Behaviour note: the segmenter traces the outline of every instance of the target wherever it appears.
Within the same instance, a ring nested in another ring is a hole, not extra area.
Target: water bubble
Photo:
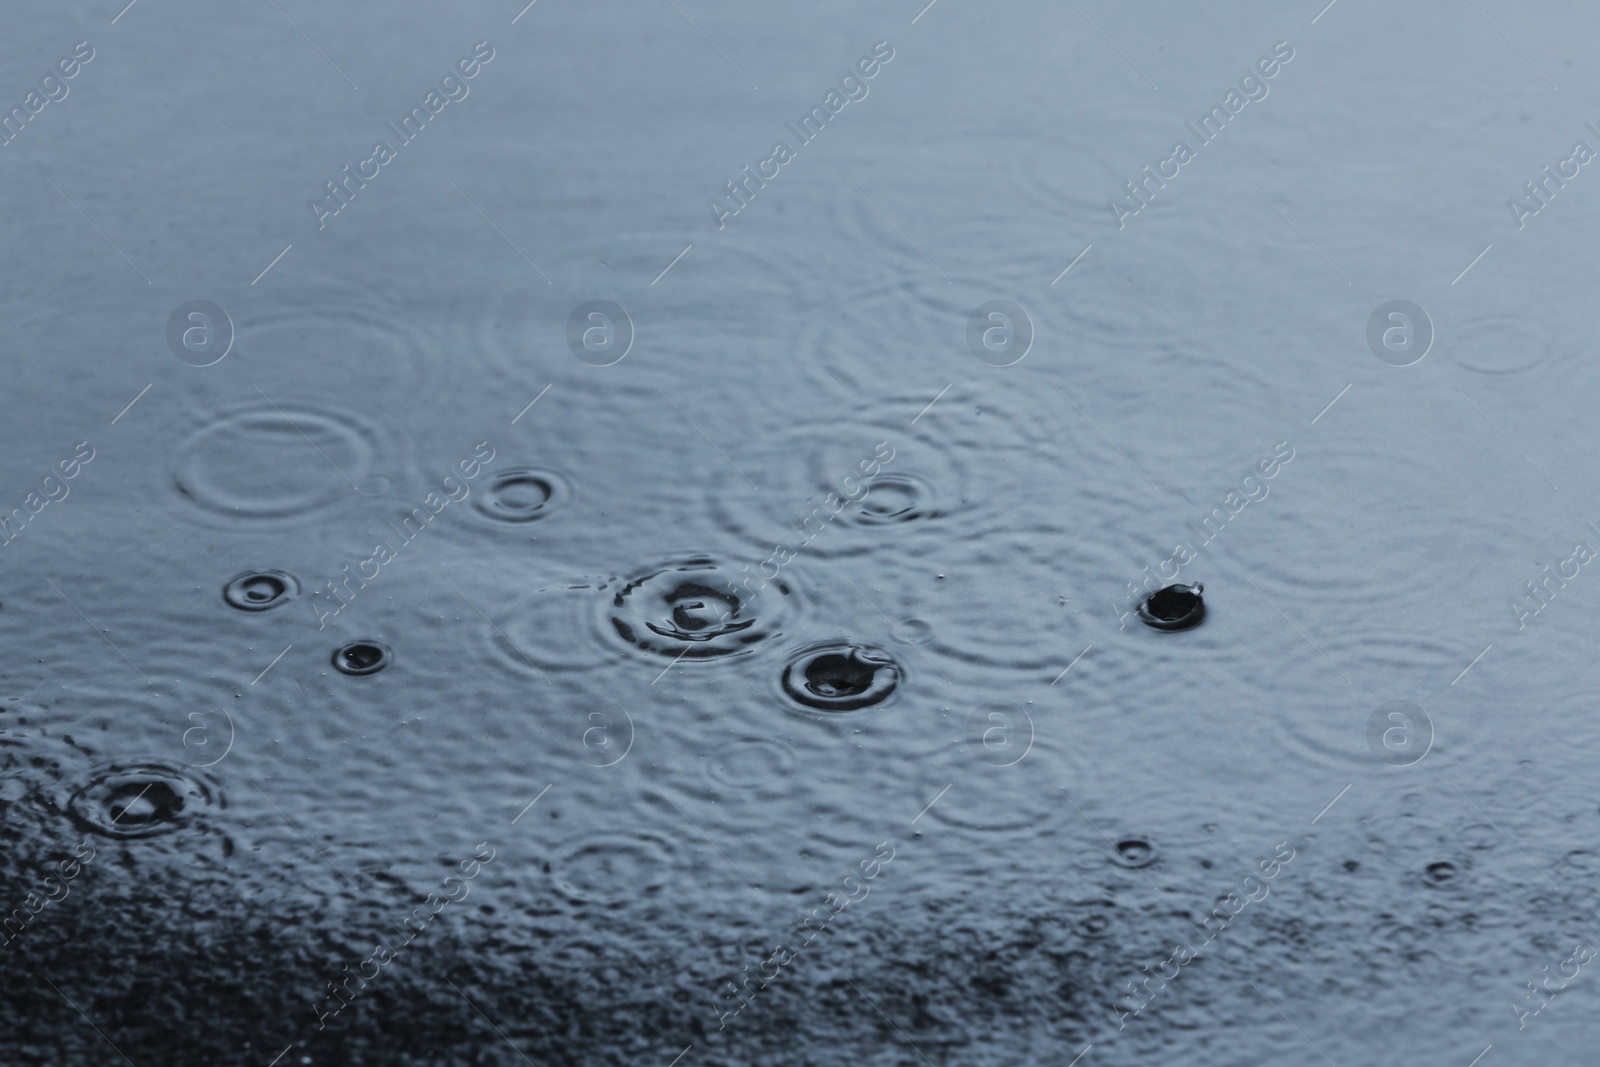
[[[202,782],[164,764],[151,763],[116,765],[106,768],[70,799],[70,809],[76,820],[87,829],[110,836],[137,838],[170,832],[189,822],[213,803],[212,795]]]
[[[819,710],[837,712],[855,710],[881,703],[896,690],[900,677],[900,669],[888,653],[876,648],[845,644],[821,644],[802,649],[791,658],[782,676],[782,688],[792,698],[805,706]]]
[[[1121,839],[1115,843],[1113,857],[1115,861],[1126,867],[1137,869],[1152,865],[1159,856],[1159,850],[1156,844],[1148,838],[1134,836]]]
[[[612,598],[605,612],[611,631],[631,647],[657,655],[700,659],[745,654],[762,642],[782,634],[778,627],[791,597],[791,588],[780,579],[751,588],[757,577],[747,575],[743,593],[734,585],[734,577],[708,557],[698,556],[669,562],[666,566],[627,582]]]
[[[1139,607],[1139,618],[1147,625],[1163,631],[1177,631],[1189,629],[1199,624],[1205,616],[1205,608],[1202,596],[1203,587],[1198,583],[1191,585],[1174,584],[1163,588],[1151,594]]]
[[[514,468],[493,473],[473,500],[473,505],[480,514],[502,522],[521,523],[542,519],[561,504],[570,494],[565,480],[557,474],[532,468]]]
[[[343,673],[351,675],[368,675],[378,672],[389,665],[393,657],[392,651],[386,646],[374,641],[363,640],[350,643],[341,647],[334,652],[332,658],[333,665]]]
[[[282,570],[245,571],[231,579],[223,589],[224,600],[234,607],[248,611],[262,611],[281,606],[300,592],[300,585],[297,579]]]

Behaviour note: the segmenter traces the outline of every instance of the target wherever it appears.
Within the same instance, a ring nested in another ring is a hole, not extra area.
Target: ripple
[[[1485,374],[1506,374],[1523,372],[1537,368],[1562,355],[1554,351],[1559,332],[1553,332],[1549,322],[1514,315],[1498,314],[1469,319],[1451,330],[1447,348],[1455,362],[1466,369]]]
[[[552,875],[556,889],[575,903],[621,908],[641,897],[648,897],[660,891],[670,878],[677,864],[676,849],[666,839],[646,834],[585,834],[581,841],[567,845],[553,862]]]
[[[1061,789],[1073,790],[1091,781],[1094,769],[1087,761],[1085,746],[1054,735],[1037,705],[1026,718],[1017,713],[1028,709],[1014,706],[999,720],[988,714],[1004,705],[980,706],[978,721],[987,731],[1004,730],[1005,736],[991,732],[976,744],[972,743],[974,723],[970,716],[953,717],[948,727],[959,732],[943,758],[929,761],[919,772],[918,806],[938,797],[916,825],[919,830],[928,822],[981,834],[987,849],[993,843],[1009,841],[1035,841],[1079,817]],[[1098,846],[1097,865],[1105,864],[1104,842]]]
[[[1269,716],[1272,729],[1282,744],[1297,755],[1331,768],[1379,767],[1384,764],[1367,739],[1372,717],[1381,707],[1402,699],[1419,706],[1428,718],[1414,727],[1418,741],[1432,740],[1416,767],[1466,752],[1493,750],[1492,727],[1477,714],[1452,714],[1450,705],[1458,702],[1448,684],[1472,656],[1429,635],[1368,625],[1368,629],[1319,630],[1308,632],[1317,649],[1292,632],[1276,637],[1272,667],[1237,664],[1241,677],[1269,689],[1286,678],[1321,677],[1333,690],[1308,689],[1293,705],[1283,705]],[[1329,662],[1339,665],[1357,687],[1354,694],[1339,692],[1341,679]],[[1272,625],[1262,612],[1261,623]]]
[[[493,472],[473,498],[473,506],[478,513],[494,521],[515,524],[541,520],[565,503],[571,492],[567,480],[559,474],[530,467],[517,467]]]
[[[945,776],[934,774],[924,777],[925,795],[931,798],[947,784],[954,786],[922,817],[952,827],[989,834],[999,834],[1023,839],[1042,833],[1062,823],[1071,810],[1050,781],[1027,761],[1011,766],[995,766],[973,760],[973,770]]]
[[[783,691],[792,699],[809,708],[831,712],[852,711],[882,703],[894,693],[900,681],[901,669],[890,654],[880,649],[850,644],[819,644],[804,648],[792,655],[780,679]]]
[[[347,498],[367,475],[375,450],[375,432],[349,415],[312,410],[298,405],[276,408],[269,404],[232,411],[201,428],[182,443],[174,482],[183,497],[207,511],[225,516],[252,519],[280,519],[306,515]]]
[[[1007,767],[1018,763],[1030,753],[1036,736],[1036,730],[1032,716],[1025,708],[1009,702],[989,701],[974,708],[967,718],[965,744],[967,751],[990,766]]]
[[[700,659],[745,655],[769,639],[780,636],[794,590],[780,577],[762,586],[750,586],[760,578],[734,573],[705,555],[673,560],[624,584],[604,607],[606,627],[628,647],[654,655]],[[735,583],[744,577],[744,593]]]
[[[140,838],[173,832],[193,823],[216,803],[209,787],[200,779],[161,762],[152,761],[143,763],[117,764],[101,770],[90,783],[73,795],[69,807],[76,821],[85,829],[113,837]]]
[[[840,521],[857,526],[879,526],[937,518],[940,514],[936,488],[926,479],[915,473],[887,472],[873,480],[866,495],[855,508],[846,510],[840,514]]]
[[[717,740],[711,754],[704,762],[704,772],[707,779],[718,791],[742,798],[776,799],[794,793],[793,777],[797,762],[794,750],[786,744],[770,737],[744,736]]]
[[[382,670],[393,661],[393,651],[386,645],[373,641],[364,640],[349,643],[337,649],[332,656],[333,665],[342,673],[350,675],[370,675]]]
[[[30,797],[36,797],[53,810],[59,805],[59,798],[49,800],[63,781],[86,778],[93,760],[93,754],[69,735],[55,736],[38,728],[37,724],[49,718],[48,710],[36,705],[7,701],[0,709],[0,772],[0,805],[9,805]]]
[[[875,607],[891,618],[931,620],[931,633],[916,646],[948,672],[948,659],[980,671],[1007,670],[1038,671],[1047,683],[1088,643],[1094,605],[1085,603],[1070,575],[1063,573],[1063,550],[1069,543],[1066,532],[1056,526],[1012,524],[986,532],[980,540],[945,543],[938,539],[917,551],[881,556],[869,582],[860,585]]]
[[[1126,837],[1116,841],[1112,854],[1113,860],[1123,866],[1133,869],[1143,868],[1154,864],[1160,856],[1160,849],[1150,838],[1140,837]]]
[[[1323,610],[1324,605],[1346,605],[1364,610],[1383,602],[1392,613],[1408,609],[1431,612],[1440,586],[1460,580],[1463,561],[1471,565],[1496,558],[1509,530],[1513,536],[1522,529],[1462,508],[1462,498],[1471,494],[1470,484],[1444,461],[1448,455],[1423,445],[1426,432],[1415,426],[1397,426],[1383,436],[1334,424],[1326,438],[1305,447],[1275,477],[1269,497],[1250,505],[1216,537],[1231,538],[1236,521],[1256,544],[1278,543],[1292,548],[1254,558],[1249,577],[1274,604],[1303,604],[1303,610]],[[1360,508],[1353,508],[1341,487],[1370,486]],[[1179,528],[1181,539],[1193,545],[1204,558],[1214,551]],[[1205,509],[1198,506],[1182,517],[1190,523],[1204,521]],[[1404,465],[1393,462],[1396,453],[1408,456]],[[1463,403],[1466,417],[1477,418]]]
[[[297,289],[287,286],[269,302],[237,310],[237,349],[264,366],[293,366],[297,386],[320,396],[351,387],[351,368],[382,368],[382,373],[362,376],[360,383],[362,396],[426,397],[458,383],[461,367],[459,348],[433,331],[437,316],[417,314],[416,306],[392,301],[381,293],[325,279],[316,286]],[[281,401],[272,385],[262,380],[265,391]]]
[[[981,132],[962,130],[968,144],[966,152],[991,161],[1009,195],[1059,225],[1078,226],[1084,218],[1107,213],[1104,196],[1120,192],[1120,180],[1111,178],[1126,169],[1127,161],[1110,148],[1125,142],[1129,130],[1146,132],[1145,144],[1162,145],[1170,121],[1150,107],[1131,99],[1107,106],[1098,101],[1094,107],[1046,108],[1037,103],[1020,100],[1011,115]],[[1036,133],[1038,120],[1060,125],[1062,136],[1043,145]],[[1070,260],[1075,248],[1053,268],[1058,271]],[[1046,283],[1053,274],[1043,274]]]
[[[496,622],[483,628],[483,637],[494,654],[496,663],[520,676],[529,675],[530,667],[539,672],[588,672],[616,667],[634,647],[620,642],[607,614],[612,598],[609,590],[622,583],[616,576],[574,578],[542,585],[531,583],[503,589],[500,607],[483,607]]]
[[[971,442],[962,434],[940,436],[924,424],[908,428],[906,424],[927,398],[884,399],[877,412],[903,406],[905,419],[895,420],[864,414],[860,420],[811,420],[746,444],[740,452],[740,469],[763,488],[752,494],[738,471],[715,471],[706,501],[718,525],[768,555],[781,558],[775,547],[780,545],[797,557],[831,558],[858,555],[915,535],[930,536],[974,511],[967,462],[975,454],[960,447]]]
[[[283,571],[264,570],[243,572],[229,581],[223,589],[223,598],[228,604],[245,611],[264,611],[281,606],[300,593],[300,582],[293,576]]]

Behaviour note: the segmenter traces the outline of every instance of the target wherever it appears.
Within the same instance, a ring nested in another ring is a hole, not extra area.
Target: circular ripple
[[[1157,861],[1161,852],[1155,842],[1148,838],[1135,836],[1121,838],[1115,843],[1112,854],[1113,860],[1120,865],[1135,869],[1149,866]]]
[[[183,444],[175,478],[179,493],[203,509],[230,517],[277,519],[308,514],[345,498],[368,473],[374,450],[374,433],[349,417],[297,407],[276,408],[266,405],[233,412],[196,431]]]
[[[884,472],[871,482],[867,494],[855,508],[841,512],[839,521],[856,526],[880,526],[937,518],[940,513],[935,487],[926,479],[916,473]]]
[[[730,572],[708,557],[698,556],[676,560],[626,583],[605,604],[605,622],[610,632],[631,648],[656,655],[701,659],[747,654],[764,642],[779,635],[793,589],[779,577],[761,587],[759,576]]]
[[[746,797],[773,799],[793,793],[793,780],[797,759],[792,747],[772,738],[748,736],[718,740],[704,764],[705,776],[719,793]]]
[[[997,670],[1049,671],[1048,682],[1091,640],[1083,635],[1091,624],[1104,625],[1093,613],[1101,610],[1078,593],[1062,559],[1068,534],[1057,526],[1022,524],[986,530],[980,539],[961,543],[930,542],[919,551],[888,558],[872,570],[871,584],[859,582],[876,607],[889,617],[928,620],[931,625],[922,653],[948,672],[948,659],[987,673]],[[1049,581],[1021,580],[1020,575],[1050,575]],[[1073,592],[1071,603],[1064,603],[1064,590]]]
[[[393,652],[385,645],[372,641],[357,641],[342,646],[333,653],[332,660],[333,664],[340,672],[350,675],[369,675],[384,669],[392,662]]]
[[[1340,604],[1367,611],[1380,602],[1391,612],[1434,609],[1439,589],[1458,580],[1462,561],[1497,555],[1522,534],[1519,527],[1462,510],[1460,501],[1471,486],[1443,460],[1447,453],[1429,449],[1424,432],[1411,427],[1398,428],[1385,440],[1367,432],[1351,433],[1341,430],[1303,450],[1273,478],[1269,497],[1249,504],[1228,526],[1249,522],[1252,539],[1295,546],[1251,561],[1250,578],[1274,604],[1297,604],[1309,614]],[[1313,479],[1325,486],[1366,484],[1373,487],[1362,509],[1353,513],[1338,491],[1317,491]],[[1213,550],[1179,525],[1179,538],[1208,558]],[[1189,524],[1205,517],[1197,508],[1185,518]],[[1409,457],[1405,464],[1394,464],[1397,453]],[[1225,526],[1218,539],[1233,536]],[[1467,418],[1478,417],[1463,403]]]
[[[740,471],[713,469],[705,506],[720,528],[758,550],[770,569],[784,560],[857,556],[889,545],[903,551],[909,543],[936,544],[942,539],[976,536],[975,524],[984,520],[983,498],[997,492],[1015,471],[1035,461],[1044,443],[1027,437],[1041,422],[997,403],[985,406],[981,416],[973,415],[971,398],[952,389],[916,426],[907,424],[932,397],[921,394],[874,394],[863,388],[850,403],[861,404],[860,396],[874,396],[871,408],[843,418],[833,411],[798,417],[794,426],[746,443],[740,450]],[[980,458],[988,464],[981,476],[972,466]],[[763,488],[752,493],[743,474]]]
[[[473,505],[478,513],[496,521],[508,523],[526,523],[544,518],[564,503],[571,493],[566,480],[558,474],[529,467],[520,467],[494,472],[473,498]]]
[[[165,764],[150,763],[113,765],[100,772],[71,798],[70,809],[76,821],[85,829],[109,836],[131,838],[147,837],[175,831],[199,818],[214,802],[211,792],[203,782]]]
[[[899,684],[901,669],[887,652],[872,647],[844,644],[821,644],[804,648],[792,656],[782,675],[782,688],[790,698],[809,708],[832,712],[851,711],[881,703],[891,696]]]
[[[245,611],[263,611],[278,607],[286,603],[300,592],[300,585],[297,579],[285,572],[273,570],[244,572],[230,580],[223,589],[223,598],[230,605]]]
[[[946,734],[945,756],[927,759],[916,774],[921,786],[914,790],[920,805],[938,798],[915,825],[920,832],[929,821],[957,829],[982,833],[999,848],[1008,840],[1036,842],[1068,820],[1081,820],[1062,791],[1092,790],[1097,768],[1091,764],[1088,747],[1040,715],[1037,722],[1016,717],[1008,721],[991,719],[983,707],[978,720],[984,729],[999,728],[1009,733],[1001,747],[999,736],[991,733],[989,746],[969,742],[974,725],[971,716],[952,715],[944,725],[929,724],[923,731],[931,735]],[[1097,838],[1095,861],[1098,868],[1105,864],[1105,844]],[[995,710],[1005,705],[987,705]]]
[[[1549,324],[1514,315],[1491,315],[1471,319],[1456,326],[1450,351],[1455,361],[1466,369],[1487,374],[1517,373],[1533,369],[1558,358]]]
[[[552,874],[556,889],[574,902],[609,907],[621,907],[639,898],[655,894],[665,885],[676,863],[675,850],[666,840],[651,835],[602,834],[585,836],[581,841],[569,845],[554,862]]]
[[[294,367],[294,383],[308,395],[337,395],[338,390],[350,389],[350,368],[382,367],[382,373],[364,376],[359,384],[362,397],[378,403],[398,397],[434,396],[459,382],[463,370],[462,347],[456,339],[436,333],[440,317],[418,312],[417,304],[398,301],[370,289],[325,278],[301,288],[283,277],[272,301],[233,309],[237,326],[236,348],[263,367]],[[284,404],[278,388],[263,379],[256,379],[273,399]]]

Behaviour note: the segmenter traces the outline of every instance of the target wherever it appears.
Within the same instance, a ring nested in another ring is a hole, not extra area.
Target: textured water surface
[[[0,46],[7,263],[0,522],[0,1064],[1124,1064],[1576,1062],[1594,1047],[1600,886],[1591,569],[1600,536],[1592,447],[1594,218],[1592,13],[1580,5],[1305,3],[975,5],[965,0],[754,7],[717,2],[265,4],[14,4]],[[1200,584],[1206,613],[1193,629],[1161,633],[1137,614],[1151,591]]]

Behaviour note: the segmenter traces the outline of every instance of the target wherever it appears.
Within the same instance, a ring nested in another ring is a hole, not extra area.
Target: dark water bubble
[[[493,472],[472,498],[474,508],[482,515],[505,523],[523,523],[542,519],[565,502],[570,493],[566,480],[556,473],[528,467],[522,467]]]
[[[782,675],[782,688],[791,698],[808,707],[825,711],[850,711],[878,704],[889,698],[899,684],[901,670],[888,653],[876,648],[845,644],[823,644],[803,649],[791,658]]]
[[[138,838],[171,832],[192,822],[214,803],[211,791],[202,781],[166,764],[152,761],[147,763],[114,765],[98,773],[91,782],[71,797],[70,809],[76,821],[86,829],[110,836]]]
[[[1160,630],[1169,631],[1185,630],[1198,625],[1206,613],[1202,595],[1203,587],[1198,583],[1191,585],[1174,584],[1163,588],[1151,594],[1139,607],[1139,618],[1147,625]]]
[[[300,585],[297,579],[285,572],[273,570],[243,572],[232,579],[223,588],[224,601],[235,607],[247,611],[262,611],[281,606],[300,592]]]
[[[611,597],[606,613],[611,631],[631,647],[654,654],[690,658],[712,658],[749,653],[757,645],[782,633],[778,628],[792,594],[790,586],[779,578],[763,584],[758,576],[731,572],[708,557],[698,556],[679,560],[627,582]]]
[[[1428,883],[1437,886],[1445,885],[1457,879],[1459,872],[1455,865],[1446,861],[1440,861],[1428,865],[1425,871],[1425,877]]]
[[[333,653],[332,660],[335,667],[343,673],[351,675],[367,675],[375,673],[387,667],[393,659],[392,651],[385,645],[374,641],[363,640],[350,643],[339,648]]]
[[[1142,868],[1153,864],[1159,856],[1159,850],[1156,844],[1148,838],[1132,836],[1119,839],[1114,845],[1114,859],[1122,865],[1131,868]]]

